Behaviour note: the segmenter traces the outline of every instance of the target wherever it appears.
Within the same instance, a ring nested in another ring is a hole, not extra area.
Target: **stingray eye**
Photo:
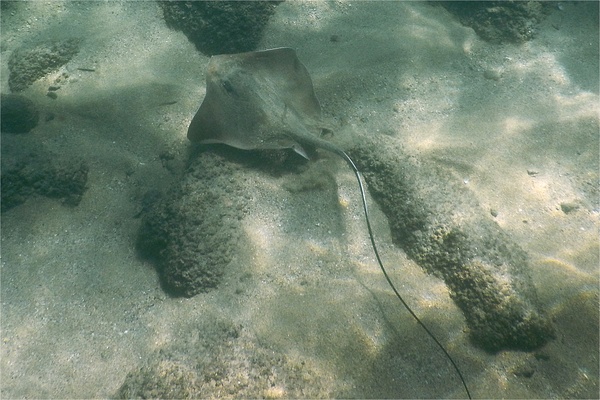
[[[221,83],[222,87],[230,94],[232,95],[236,95],[236,93],[233,87],[229,81],[227,80],[222,80]]]

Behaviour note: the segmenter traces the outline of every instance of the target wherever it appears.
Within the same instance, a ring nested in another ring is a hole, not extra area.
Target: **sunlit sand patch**
[[[338,204],[345,210],[347,209],[350,203],[350,200],[344,196],[340,195],[338,199]]]
[[[286,398],[287,394],[286,390],[283,387],[279,386],[275,386],[270,388],[269,388],[264,391],[263,396],[267,399],[275,399]]]
[[[535,121],[531,119],[517,116],[509,116],[503,120],[501,124],[502,124],[504,136],[512,136],[517,135],[525,131],[531,129],[535,125]]]
[[[330,250],[322,243],[320,243],[315,240],[307,240],[306,243],[307,248],[313,253],[318,256],[324,256],[329,253]]]
[[[554,273],[561,272],[569,279],[592,280],[597,278],[590,274],[579,269],[577,267],[566,262],[555,258],[545,258],[537,261],[536,263],[538,267],[550,270]]]
[[[251,218],[246,218],[243,224],[245,233],[251,244],[253,251],[253,266],[259,271],[264,271],[276,261],[276,250],[283,245],[281,237],[285,237],[274,224],[270,223],[259,216]]]
[[[597,121],[598,115],[598,108],[599,100],[598,95],[588,92],[577,92],[579,93],[566,95],[556,93],[553,98],[557,105],[555,117],[560,121],[571,121],[591,118]]]

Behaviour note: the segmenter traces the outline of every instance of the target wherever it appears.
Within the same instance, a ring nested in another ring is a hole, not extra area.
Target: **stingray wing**
[[[236,54],[213,56],[208,65],[206,79],[206,96],[188,129],[188,137],[192,142],[207,143],[222,143],[242,149],[275,148],[293,148],[302,155],[307,156],[299,144],[285,132],[291,130],[306,131],[308,127],[315,126],[320,119],[320,106],[314,92],[312,82],[307,70],[297,57],[295,51],[289,47],[269,50]]]

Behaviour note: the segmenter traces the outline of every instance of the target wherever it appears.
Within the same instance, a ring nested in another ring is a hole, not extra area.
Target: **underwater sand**
[[[176,177],[163,167],[158,154],[168,151],[185,161],[189,144],[184,134],[204,94],[204,72],[209,59],[198,53],[182,33],[168,30],[154,2],[30,2],[13,15],[2,15],[1,92],[8,93],[8,57],[17,47],[46,38],[84,37],[80,52],[61,70],[35,83],[22,93],[56,117],[27,134],[39,138],[40,146],[68,157],[79,156],[89,163],[88,189],[78,207],[70,208],[47,198],[32,199],[2,215],[1,326],[1,398],[94,398],[113,396],[129,372],[136,370],[156,351],[184,346],[202,327],[222,321],[243,327],[244,334],[258,345],[304,365],[315,374],[316,394],[353,397],[402,398],[465,397],[462,385],[442,354],[400,305],[382,277],[371,250],[354,177],[342,161],[325,155],[300,176],[275,177],[248,170],[248,183],[255,188],[242,223],[245,239],[218,289],[187,299],[167,297],[161,290],[154,267],[138,258],[134,245],[140,220],[133,218],[147,189],[167,189]],[[399,291],[457,361],[475,398],[598,397],[598,240],[599,218],[598,181],[598,15],[593,3],[566,4],[541,24],[537,38],[522,45],[493,45],[482,41],[442,8],[419,2],[288,2],[278,5],[259,48],[293,47],[310,72],[325,115],[336,126],[335,141],[348,143],[364,132],[389,137],[390,143],[402,143],[407,152],[448,169],[474,193],[484,210],[497,210],[496,220],[531,256],[531,273],[543,307],[554,320],[558,337],[536,354],[508,351],[490,355],[469,344],[464,319],[441,280],[427,275],[391,242],[385,218],[369,198],[376,238],[385,264]],[[317,172],[325,175],[332,188],[299,192],[287,190],[297,179],[313,179]],[[46,88],[65,70],[70,76],[55,101],[46,96]],[[567,214],[560,209],[563,202],[576,202],[580,208]],[[286,397],[275,389],[265,395]]]

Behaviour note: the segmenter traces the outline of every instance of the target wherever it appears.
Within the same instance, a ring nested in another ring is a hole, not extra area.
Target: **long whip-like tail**
[[[367,226],[371,244],[380,268],[386,280],[396,296],[411,315],[443,352],[454,368],[462,383],[469,399],[472,398],[465,380],[458,366],[446,349],[424,323],[420,319],[406,302],[395,287],[384,266],[378,251],[374,237],[373,232],[369,218],[368,208],[364,186],[358,169],[351,158],[343,150],[336,148],[334,152],[342,157],[351,167],[357,179],[359,187]]]

